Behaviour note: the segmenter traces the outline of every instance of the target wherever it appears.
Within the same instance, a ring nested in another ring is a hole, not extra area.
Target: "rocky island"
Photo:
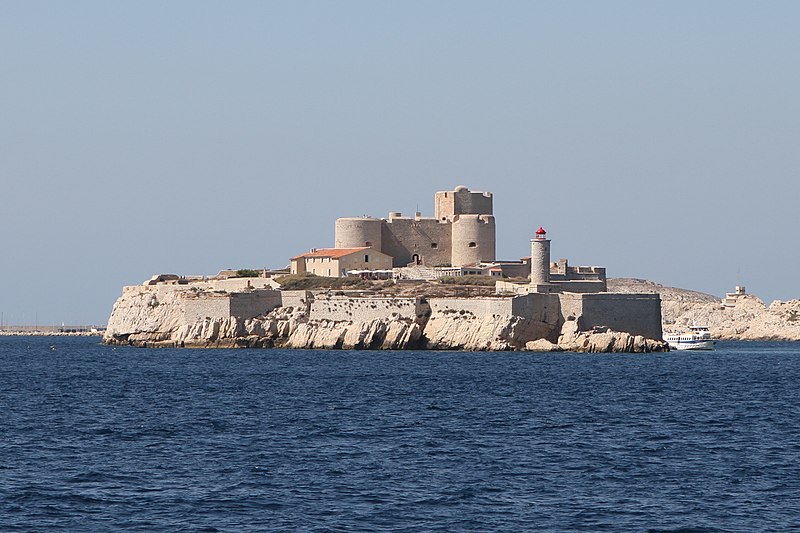
[[[227,272],[210,278],[158,275],[140,285],[125,287],[112,312],[104,338],[105,343],[144,346],[269,347],[341,349],[558,350],[601,352],[647,352],[667,349],[662,339],[661,300],[656,292],[608,291],[605,267],[569,265],[566,259],[550,262],[550,240],[541,226],[530,241],[531,256],[505,262],[495,258],[495,223],[492,194],[460,187],[435,193],[435,216],[404,217],[397,211],[382,219],[367,216],[337,219],[334,248],[316,248],[291,258],[290,272],[247,271]]]
[[[387,282],[367,282],[374,288],[347,290],[277,290],[269,287],[264,278],[235,278],[185,284],[161,284],[126,287],[114,307],[103,342],[148,347],[267,347],[342,349],[551,350],[603,352],[612,351],[645,352],[665,349],[664,343],[653,338],[659,332],[619,332],[595,320],[597,303],[559,294],[501,296],[474,291],[470,296],[458,296],[462,287],[452,284],[438,286],[428,281],[399,283],[405,293],[433,294],[438,296],[405,296],[382,290]],[[639,309],[660,304],[656,294],[640,300],[625,299]]]
[[[103,342],[141,346],[208,347],[272,347],[342,349],[525,350],[597,352],[644,352],[664,350],[663,331],[678,332],[693,324],[707,325],[717,339],[756,340],[800,340],[800,301],[774,302],[769,306],[740,287],[723,299],[708,294],[663,286],[650,281],[628,278],[607,279],[605,267],[570,265],[567,259],[550,260],[551,241],[543,228],[537,229],[530,242],[530,256],[506,262],[495,258],[495,223],[492,194],[460,187],[435,193],[435,215],[406,217],[397,211],[382,219],[367,216],[336,219],[334,248],[315,248],[291,258],[290,267],[279,271],[257,270],[224,271],[213,277],[156,275],[141,285],[128,286],[114,305]]]
[[[767,341],[800,341],[800,300],[795,299],[787,301],[776,300],[768,305],[756,296],[747,293],[744,287],[737,287],[733,293],[729,293],[723,298],[700,292],[674,288],[641,279],[620,278],[607,280],[609,288],[616,292],[649,293],[659,293],[662,301],[663,330],[668,331],[682,331],[692,324],[701,324],[709,327],[713,337],[722,340]]]

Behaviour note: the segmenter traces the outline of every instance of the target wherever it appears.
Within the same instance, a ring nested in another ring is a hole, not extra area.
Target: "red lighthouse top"
[[[540,227],[535,233],[537,237],[541,238],[542,237],[546,234],[546,231],[542,228],[544,227]]]

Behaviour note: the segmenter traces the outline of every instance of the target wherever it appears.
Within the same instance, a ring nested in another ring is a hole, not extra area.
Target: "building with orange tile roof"
[[[392,257],[370,247],[355,247],[351,248],[333,248],[313,249],[309,252],[291,258],[291,274],[311,273],[319,276],[334,277],[342,277],[347,275],[347,271],[354,270],[384,270],[392,268]]]

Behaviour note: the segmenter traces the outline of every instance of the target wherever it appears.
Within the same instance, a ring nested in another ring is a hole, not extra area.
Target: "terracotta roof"
[[[331,248],[317,249],[314,251],[299,255],[291,258],[293,260],[303,258],[320,257],[337,259],[358,252],[371,249],[371,247],[360,247],[358,248]]]

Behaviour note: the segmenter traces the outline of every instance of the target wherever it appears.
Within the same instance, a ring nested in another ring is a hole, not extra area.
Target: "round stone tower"
[[[451,266],[460,266],[477,263],[483,261],[495,261],[495,218],[491,215],[460,214],[453,217],[452,228]]]
[[[536,232],[535,238],[531,240],[531,285],[535,285],[548,284],[550,280],[550,240],[546,238],[546,232],[541,226]]]
[[[382,251],[382,220],[370,217],[354,217],[352,218],[340,218],[336,220],[335,229],[335,248],[355,248],[359,247],[370,246],[379,251]]]

